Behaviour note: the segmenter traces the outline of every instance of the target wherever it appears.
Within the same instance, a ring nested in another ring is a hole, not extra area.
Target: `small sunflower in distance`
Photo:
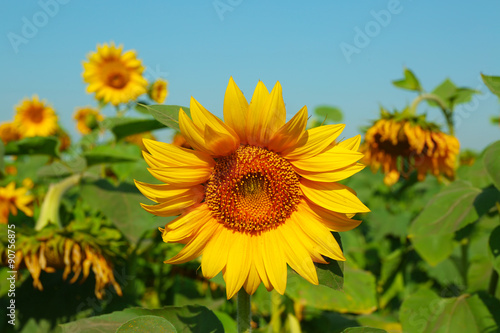
[[[9,142],[19,140],[21,137],[21,133],[19,132],[19,128],[12,122],[5,122],[0,124],[0,139],[4,142],[2,143],[7,144]]]
[[[167,81],[166,81],[162,79],[157,79],[150,87],[148,91],[148,94],[151,99],[160,104],[164,102],[168,94],[167,85],[168,85]]]
[[[110,45],[106,44],[97,46],[97,52],[93,52],[88,55],[88,62],[83,62],[84,71],[82,75],[85,82],[89,84],[87,88],[87,93],[95,93],[96,99],[116,105],[134,100],[140,95],[146,92],[147,82],[142,74],[144,70],[141,60],[137,59],[135,51],[131,50],[123,52],[123,45],[116,47],[113,41]]]
[[[18,209],[24,212],[28,216],[33,216],[33,210],[28,206],[34,199],[33,195],[27,194],[29,189],[24,187],[16,188],[15,182],[11,182],[5,187],[0,187],[0,224],[4,224],[8,223],[9,214],[16,216],[18,212]]]
[[[363,161],[370,166],[375,173],[380,167],[385,175],[384,183],[389,186],[395,184],[402,175],[406,179],[413,170],[417,171],[418,180],[423,181],[429,172],[439,178],[443,175],[450,179],[454,179],[457,156],[459,152],[459,142],[455,137],[443,133],[437,125],[425,122],[424,116],[405,117],[403,113],[385,114],[366,131],[365,140],[362,150],[365,156]]]
[[[77,121],[76,125],[78,130],[82,134],[89,134],[93,130],[98,127],[98,123],[104,120],[103,115],[96,109],[89,107],[82,108],[78,108],[74,114],[73,119]]]
[[[39,99],[37,95],[35,95],[30,99],[26,98],[15,108],[16,112],[14,120],[15,125],[18,127],[22,137],[49,136],[55,133],[58,127],[58,118],[53,108],[48,105],[45,101]]]
[[[149,153],[143,153],[152,175],[165,184],[155,185],[136,181],[137,186],[146,197],[158,204],[141,206],[149,212],[159,216],[181,215],[161,229],[163,242],[187,244],[178,254],[164,262],[172,264],[185,263],[202,255],[201,266],[204,277],[210,279],[222,271],[225,282],[228,300],[243,287],[249,294],[253,294],[262,281],[268,290],[276,289],[281,295],[285,291],[287,279],[287,264],[309,282],[318,285],[318,277],[314,263],[328,263],[323,256],[342,262],[345,258],[331,231],[346,231],[358,226],[361,221],[350,219],[356,213],[369,211],[350,188],[336,182],[361,170],[364,166],[356,162],[364,156],[358,151],[360,136],[342,141],[336,141],[345,125],[325,125],[305,131],[307,120],[307,108],[303,107],[292,119],[286,122],[286,112],[279,81],[270,94],[262,82],[257,83],[250,105],[231,77],[226,91],[223,108],[225,123],[213,115],[192,97],[190,105],[191,118],[181,109],[178,114],[181,133],[193,149],[186,149],[170,144],[148,140],[144,142]]]

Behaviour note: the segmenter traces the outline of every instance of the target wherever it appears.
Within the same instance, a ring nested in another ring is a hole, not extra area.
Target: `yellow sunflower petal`
[[[326,172],[338,169],[344,168],[356,162],[362,158],[364,154],[347,149],[339,145],[337,145],[321,153],[309,158],[305,158],[289,162],[294,166],[302,170],[316,172]]]
[[[147,211],[158,216],[168,216],[177,215],[183,212],[187,208],[192,206],[198,203],[205,197],[195,190],[191,191],[187,191],[176,196],[164,199],[161,203],[154,205],[146,205],[141,203],[141,206]]]
[[[312,157],[320,153],[332,143],[341,133],[345,126],[342,123],[337,125],[329,125],[313,128],[305,132],[301,137],[296,144],[284,150],[281,154],[284,157],[289,160],[304,159]]]
[[[265,269],[272,285],[273,285],[277,292],[283,295],[286,288],[287,278],[287,274],[286,261],[284,257],[283,251],[275,230],[269,230],[261,235],[259,240],[263,250]]]
[[[231,76],[226,90],[223,107],[224,117],[225,123],[229,126],[236,132],[239,137],[242,144],[246,144],[246,127],[248,107],[249,106],[247,101],[243,94],[234,81]]]
[[[193,167],[164,167],[162,168],[148,168],[149,172],[157,179],[168,184],[178,184],[188,186],[200,184],[206,181],[210,177],[212,170],[211,168]]]
[[[324,183],[309,181],[311,180],[301,179],[301,189],[305,196],[314,203],[320,206],[330,210],[342,213],[362,213],[370,211],[347,186],[337,183]]]
[[[295,233],[290,232],[286,229],[279,228],[279,232],[276,232],[280,239],[280,244],[282,244],[283,251],[286,259],[291,268],[311,283],[316,285],[319,283],[315,267],[309,253],[302,245],[302,244],[295,239]]]
[[[307,171],[296,168],[294,168],[297,173],[308,180],[320,182],[336,182],[347,178],[360,171],[365,168],[365,165],[359,163],[355,163],[344,168],[334,170],[327,172],[317,172]]]
[[[187,187],[163,184],[149,184],[134,180],[137,187],[141,192],[145,196],[149,199],[155,202],[160,203],[170,199],[171,198],[188,194],[194,197],[204,198],[204,187],[200,185],[193,186],[191,187]]]
[[[189,241],[179,253],[170,259],[165,261],[165,263],[172,264],[179,264],[187,262],[197,258],[202,254],[205,247],[207,243],[210,239],[213,234],[220,232],[220,228],[222,228],[222,225],[212,220],[207,223],[201,228],[199,229],[197,234]]]
[[[189,166],[212,167],[216,164],[211,156],[203,152],[180,147],[170,144],[148,139],[143,139],[143,143],[149,152],[153,156],[153,160],[156,161],[155,165],[167,167],[178,166]]]
[[[179,126],[182,134],[191,147],[199,151],[201,151],[210,155],[214,155],[216,154],[205,146],[204,132],[199,129],[181,108],[179,111]]]
[[[269,291],[273,290],[274,288],[270,280],[265,267],[264,260],[264,255],[263,242],[260,236],[255,236],[251,237],[252,246],[253,250],[253,262],[260,278],[262,281],[266,289]]]
[[[354,220],[348,217],[344,214],[339,213],[323,208],[312,203],[306,202],[302,205],[298,205],[298,211],[304,212],[304,210],[310,213],[312,218],[314,218],[325,226],[332,231],[337,232],[349,231],[358,226],[362,221],[358,220]]]
[[[338,146],[354,151],[358,151],[361,141],[361,135],[357,134],[359,135],[357,135],[353,137],[342,141],[338,143]]]
[[[203,253],[202,261],[201,265],[203,274],[206,279],[210,279],[214,277],[226,266],[227,262],[228,255],[232,241],[232,232],[225,228],[221,228],[219,233],[215,234],[213,238],[207,245]]]
[[[256,87],[250,103],[247,116],[246,131],[247,142],[252,145],[259,145],[260,136],[261,128],[261,122],[262,110],[269,97],[269,93],[262,81],[259,81]]]
[[[297,210],[292,216],[288,222],[290,223],[292,227],[298,228],[313,241],[314,241],[322,255],[325,255],[335,260],[345,261],[345,258],[339,245],[329,230],[325,226],[318,222],[313,218],[311,218],[311,214],[305,211],[298,212]]]
[[[261,280],[255,266],[252,261],[252,263],[248,276],[243,286],[245,290],[249,295],[253,295],[257,289],[261,282]]]
[[[234,233],[230,250],[228,254],[227,264],[225,270],[225,277],[227,297],[229,299],[233,297],[235,293],[240,290],[247,278],[250,268],[252,255],[251,250],[249,236],[242,233]]]
[[[284,125],[274,134],[269,143],[268,148],[273,151],[277,152],[281,152],[291,146],[295,145],[300,138],[303,134],[307,124],[307,117],[308,115],[306,106],[304,106],[295,116]]]

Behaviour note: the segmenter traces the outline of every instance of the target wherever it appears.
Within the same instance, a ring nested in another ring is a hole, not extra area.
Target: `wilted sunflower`
[[[147,82],[142,75],[144,68],[139,59],[137,59],[135,51],[131,50],[122,53],[123,49],[122,45],[116,47],[114,43],[109,44],[97,45],[97,52],[93,52],[88,55],[88,62],[83,62],[84,71],[83,74],[84,81],[88,83],[87,93],[95,93],[96,99],[116,105],[134,100],[140,95],[146,92]]]
[[[56,233],[42,239],[38,239],[31,237],[21,237],[18,243],[18,247],[15,260],[16,265],[15,270],[20,270],[18,269],[25,265],[33,279],[33,286],[39,290],[43,290],[43,286],[40,279],[41,272],[53,273],[58,269],[64,268],[63,279],[65,280],[69,277],[71,273],[73,274],[69,282],[74,283],[81,277],[80,283],[83,283],[89,275],[91,268],[94,273],[96,282],[94,291],[97,298],[102,299],[105,288],[109,285],[113,286],[118,295],[122,295],[121,289],[114,276],[112,264],[103,256],[100,249],[94,247],[89,244],[80,243],[71,238],[67,238]]]
[[[27,98],[22,101],[23,102],[16,107],[16,113],[14,121],[16,126],[18,127],[22,137],[47,136],[54,134],[57,130],[58,126],[57,122],[58,118],[53,108],[47,105],[45,101],[40,101],[37,95],[33,95],[31,100]]]
[[[8,218],[10,213],[15,216],[17,215],[18,209],[24,212],[28,216],[33,216],[33,210],[28,206],[34,199],[33,195],[27,194],[29,189],[25,187],[16,188],[15,182],[11,181],[6,187],[0,187],[0,223],[4,224],[8,223]]]
[[[167,81],[166,81],[162,79],[157,79],[151,86],[148,92],[149,95],[151,99],[160,104],[164,102],[168,94],[167,85]]]
[[[12,122],[5,122],[1,124],[0,125],[0,139],[4,142],[2,143],[7,144],[9,142],[19,140],[21,137],[21,133],[19,132],[19,128]]]
[[[428,172],[439,178],[442,174],[451,179],[453,179],[455,172],[456,157],[459,152],[459,143],[457,139],[440,131],[436,125],[423,123],[421,119],[400,119],[390,118],[378,120],[366,133],[365,140],[362,150],[365,154],[364,162],[370,166],[375,173],[380,167],[385,175],[384,182],[390,186],[397,182],[401,176],[408,177],[411,172],[416,169],[419,181],[423,180]],[[420,120],[420,124],[415,121]]]
[[[304,106],[288,123],[280,83],[269,93],[262,82],[257,83],[250,105],[231,77],[224,100],[224,122],[212,114],[192,98],[190,106],[192,120],[181,108],[179,112],[180,131],[193,150],[145,139],[148,152],[143,154],[150,167],[151,174],[166,184],[156,185],[135,182],[142,193],[158,205],[142,205],[146,210],[158,216],[182,215],[160,229],[165,242],[184,243],[186,247],[165,263],[178,264],[192,260],[202,255],[201,266],[203,274],[208,280],[222,271],[226,284],[227,297],[231,298],[242,286],[251,295],[262,281],[268,290],[276,289],[281,295],[285,291],[287,279],[287,264],[312,284],[319,284],[314,262],[327,263],[323,256],[338,260],[346,260],[331,231],[347,231],[359,225],[360,221],[349,219],[356,213],[369,211],[350,188],[336,182],[361,170],[363,166],[356,162],[363,156],[357,151],[360,140],[359,136],[340,142],[335,141],[345,125],[327,125],[305,131],[308,110]]]
[[[76,125],[78,130],[81,134],[89,134],[93,130],[98,127],[98,123],[104,120],[103,116],[99,110],[89,107],[83,107],[85,108],[80,108],[76,110],[72,118],[77,121]]]

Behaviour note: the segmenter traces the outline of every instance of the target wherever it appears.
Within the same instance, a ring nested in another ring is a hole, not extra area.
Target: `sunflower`
[[[87,243],[80,242],[70,238],[65,237],[59,234],[52,234],[54,235],[39,238],[21,235],[21,237],[15,259],[15,269],[16,271],[25,265],[33,279],[33,286],[39,290],[43,290],[43,286],[40,278],[41,272],[52,273],[59,269],[64,269],[63,274],[63,279],[66,280],[72,274],[69,283],[75,283],[81,276],[80,283],[82,283],[88,278],[91,269],[94,273],[95,277],[95,286],[94,293],[98,299],[102,299],[107,286],[112,285],[118,295],[122,296],[122,291],[114,276],[112,263],[103,256],[102,250]],[[3,258],[4,262],[7,256],[3,253]]]
[[[209,112],[192,97],[190,105],[191,118],[181,109],[179,113],[180,131],[193,150],[145,139],[148,152],[144,154],[152,175],[166,184],[154,185],[135,181],[140,191],[157,205],[142,205],[145,210],[159,216],[181,215],[161,229],[163,242],[185,244],[184,248],[165,263],[180,264],[192,260],[202,255],[201,266],[204,277],[210,279],[222,271],[228,299],[242,288],[252,295],[262,281],[268,291],[274,289],[283,295],[287,280],[287,264],[312,284],[319,284],[314,263],[328,263],[323,256],[342,262],[345,258],[331,231],[345,231],[356,227],[361,221],[349,219],[356,213],[370,211],[349,188],[337,182],[361,170],[364,166],[356,162],[364,156],[357,151],[360,141],[359,136],[340,142],[336,141],[345,125],[327,125],[305,131],[308,109],[304,107],[287,123],[281,86],[278,81],[270,94],[262,82],[258,83],[249,105],[231,77],[224,100],[224,122]]]
[[[187,142],[183,135],[180,133],[175,133],[174,138],[173,136],[172,143],[173,145],[181,147],[190,149],[191,147]]]
[[[49,136],[55,133],[58,127],[58,118],[53,108],[47,105],[45,101],[40,101],[37,95],[33,95],[31,100],[27,98],[22,101],[23,102],[16,107],[16,113],[14,121],[15,125],[18,127],[22,137]]]
[[[18,209],[24,212],[28,216],[33,216],[33,210],[27,206],[34,200],[33,195],[27,194],[29,189],[24,187],[16,188],[15,182],[11,182],[5,187],[0,187],[0,224],[8,224],[8,218],[10,213],[15,216],[17,215]]]
[[[5,122],[1,124],[0,125],[0,139],[4,142],[2,143],[7,144],[9,142],[19,140],[21,137],[21,133],[19,132],[19,128],[12,122]]]
[[[78,123],[76,124],[78,131],[82,134],[89,134],[93,130],[98,127],[98,123],[104,120],[103,116],[99,110],[89,107],[83,107],[85,108],[80,108],[75,111],[73,118]]]
[[[151,86],[148,92],[149,97],[156,102],[160,104],[164,102],[168,94],[167,86],[168,82],[162,79],[157,79]]]
[[[459,149],[459,143],[457,139],[440,131],[436,125],[422,122],[422,118],[400,118],[389,115],[389,117],[380,119],[366,132],[364,144],[362,150],[365,154],[363,162],[370,165],[374,172],[381,168],[385,176],[384,181],[386,185],[390,186],[396,183],[401,176],[407,178],[412,171],[416,170],[420,181],[424,180],[427,173],[431,173],[439,178],[443,175],[451,179],[454,177],[456,160]]]
[[[99,100],[116,105],[134,100],[140,95],[146,92],[147,82],[142,75],[144,68],[139,59],[137,59],[135,51],[131,50],[122,53],[123,49],[122,45],[116,47],[112,41],[110,45],[106,44],[97,46],[97,52],[93,52],[88,55],[88,62],[83,62],[84,71],[82,75],[85,82],[89,84],[87,88],[87,93],[95,93],[95,97]]]

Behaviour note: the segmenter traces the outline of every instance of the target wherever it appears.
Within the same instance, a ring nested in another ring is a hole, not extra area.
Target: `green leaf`
[[[416,250],[429,264],[434,265],[449,257],[453,250],[454,246],[453,242],[456,231],[475,221],[489,210],[493,206],[498,195],[498,191],[496,193],[489,188],[482,192],[478,189],[473,187],[468,183],[461,181],[455,181],[432,198],[424,209],[413,222],[410,228],[408,237],[411,238]]]
[[[500,226],[497,226],[492,232],[489,238],[489,246],[491,253],[493,256],[493,266],[500,275]]]
[[[190,114],[190,110],[189,108],[176,105],[147,105],[141,104],[141,106],[148,110],[151,115],[159,122],[170,128],[180,132],[178,117],[179,119],[179,111],[181,107],[189,116]]]
[[[500,76],[489,76],[482,74],[481,75],[482,79],[485,84],[490,90],[490,91],[496,95],[500,98]]]
[[[409,297],[403,302],[400,312],[400,317],[404,332],[410,333],[439,332],[473,333],[488,332],[495,332],[498,328],[493,316],[481,298],[476,295],[471,296],[467,294],[451,298],[440,298],[433,292],[427,289],[423,289]]]
[[[48,165],[41,166],[37,172],[38,177],[61,177],[77,173],[82,172],[86,169],[87,165],[85,159],[79,156],[78,155],[75,159],[63,162],[56,161]]]
[[[344,275],[343,273],[344,269],[344,262],[340,261],[331,260],[331,262],[327,264],[315,264],[317,269],[318,280],[320,285],[323,285],[333,289],[339,290],[343,290]]]
[[[111,130],[115,136],[116,140],[118,141],[128,136],[141,133],[152,131],[158,129],[166,127],[161,123],[154,119],[126,118],[118,117],[113,118],[106,118],[105,122],[105,126]]]
[[[496,141],[485,149],[483,160],[484,166],[488,174],[496,188],[500,190],[500,141]]]
[[[327,123],[328,122],[338,122],[342,121],[343,117],[343,114],[340,108],[333,106],[324,105],[316,107],[314,111],[316,115],[323,119],[326,118]]]
[[[371,313],[377,309],[375,278],[371,273],[361,270],[349,268],[345,270],[343,290],[337,290],[321,285],[316,286],[308,282],[297,274],[291,273],[288,278],[286,294],[294,300],[302,302],[305,305],[324,310],[336,311],[342,313],[349,313],[366,314]]]
[[[406,68],[404,70],[404,79],[398,80],[393,81],[392,83],[397,87],[409,90],[416,91],[422,91],[422,89],[418,80],[412,71]]]
[[[80,194],[87,204],[100,211],[113,222],[116,227],[126,236],[128,240],[135,244],[144,233],[150,231],[152,232],[160,226],[164,226],[170,218],[157,218],[143,209],[139,204],[148,200],[137,190],[134,184],[126,183],[121,183],[117,188],[106,180],[99,180],[92,183],[84,183],[81,187]]]
[[[108,145],[98,146],[83,155],[86,160],[87,166],[91,166],[97,164],[105,164],[134,161],[140,159],[140,148],[133,145],[118,144],[113,147]]]
[[[469,181],[473,186],[479,188],[483,188],[487,187],[492,184],[491,179],[484,165],[484,157],[478,157],[472,165],[461,165],[457,170],[457,178],[465,181]]]
[[[177,331],[173,325],[169,321],[162,317],[150,315],[143,315],[130,320],[120,326],[116,331],[116,333],[122,333],[145,332],[171,333],[177,333]]]
[[[140,316],[156,316],[161,317],[169,321],[178,332],[189,333],[189,332],[204,333],[223,333],[223,326],[214,313],[202,306],[193,305],[191,306],[177,307],[169,306],[158,309],[130,308],[104,315],[87,318],[60,325],[61,333],[100,333],[115,332],[126,322]],[[153,330],[147,330],[144,332],[157,332]]]
[[[350,327],[341,332],[343,333],[387,333],[387,331],[382,329],[367,327]]]
[[[54,157],[59,157],[59,148],[60,142],[57,138],[53,137],[30,137],[17,141],[12,141],[8,143],[5,147],[5,155],[48,155]]]
[[[214,313],[221,322],[224,328],[224,332],[227,333],[237,333],[237,324],[235,320],[230,316],[227,313],[218,311],[214,311]]]
[[[450,110],[456,105],[469,102],[472,98],[473,95],[479,93],[479,91],[473,89],[462,87],[460,88],[455,85],[450,79],[446,79],[438,86],[432,91],[432,94],[436,95],[441,98],[441,99]],[[433,101],[427,100],[428,104],[432,106],[439,106]]]

